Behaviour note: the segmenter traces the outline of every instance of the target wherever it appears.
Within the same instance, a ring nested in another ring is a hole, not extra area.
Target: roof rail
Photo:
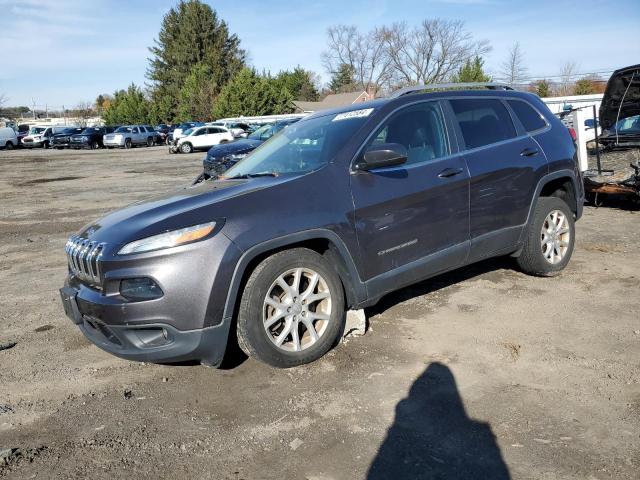
[[[510,85],[490,82],[464,82],[460,83],[425,84],[406,87],[395,91],[388,98],[397,98],[404,95],[425,90],[441,90],[467,88],[476,88],[480,87],[495,90],[514,90]]]

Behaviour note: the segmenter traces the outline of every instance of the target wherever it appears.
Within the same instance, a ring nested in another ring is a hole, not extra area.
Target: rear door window
[[[516,131],[508,111],[499,99],[470,99],[452,99],[450,102],[463,135],[465,144],[467,149],[476,148],[506,140],[516,137]]]
[[[530,132],[544,128],[547,124],[542,115],[526,102],[515,100],[509,100],[507,102],[518,118],[527,132]]]
[[[396,113],[379,128],[367,146],[390,143],[402,144],[407,148],[408,156],[405,165],[419,163],[443,157],[449,154],[448,144],[443,115],[438,104],[434,102],[428,102],[415,105],[405,108]]]

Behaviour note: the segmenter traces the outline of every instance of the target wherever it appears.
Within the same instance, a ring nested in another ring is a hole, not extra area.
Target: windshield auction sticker
[[[332,120],[333,122],[355,118],[368,117],[372,112],[374,108],[364,109],[356,110],[339,114]]]

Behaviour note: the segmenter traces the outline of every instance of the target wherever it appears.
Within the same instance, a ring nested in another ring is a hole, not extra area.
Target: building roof
[[[321,102],[301,101],[294,101],[295,106],[300,110],[304,112],[312,112],[325,109],[336,108],[353,104],[363,96],[365,101],[369,99],[368,94],[364,91],[357,91],[355,92],[351,92],[327,95]]]

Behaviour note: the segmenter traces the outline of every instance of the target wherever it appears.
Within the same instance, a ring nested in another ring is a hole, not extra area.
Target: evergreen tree
[[[218,92],[218,87],[212,79],[211,68],[203,64],[197,64],[186,79],[180,91],[178,111],[178,119],[181,121],[209,121],[213,119],[213,110],[216,96]]]
[[[531,92],[536,93],[539,97],[543,98],[551,96],[551,90],[549,82],[545,79],[541,79],[543,80],[539,80],[532,85]]]
[[[286,88],[280,85],[278,81],[272,78],[258,75],[253,69],[245,68],[230,82],[222,89],[214,108],[214,118],[220,118],[240,116],[254,116],[290,113],[293,109],[292,105],[293,97]]]
[[[313,73],[305,70],[302,67],[298,66],[291,71],[283,71],[278,74],[276,79],[282,86],[288,90],[295,100],[312,101],[317,101],[319,97],[319,93],[314,82]]]
[[[473,82],[490,82],[492,78],[483,71],[484,61],[480,56],[475,56],[475,58],[466,60],[466,62],[453,77],[452,81],[456,83]]]
[[[354,69],[351,65],[343,63],[338,67],[337,71],[333,72],[329,85],[330,90],[335,93],[341,93],[350,91],[355,88]]]
[[[246,54],[240,47],[240,41],[236,35],[230,33],[227,25],[211,7],[198,0],[181,0],[176,7],[172,8],[165,16],[155,45],[149,49],[152,55],[146,77],[151,81],[154,117],[165,122],[173,120],[178,113],[181,97],[181,91],[186,80],[199,64],[208,67],[211,84],[217,89],[216,93],[244,66]]]
[[[590,78],[586,77],[576,81],[575,88],[575,95],[585,95],[597,93],[595,82]]]
[[[141,89],[132,83],[126,91],[122,90],[115,92],[113,98],[104,113],[103,118],[105,124],[110,125],[144,124],[149,122],[149,113],[150,107],[149,102]]]

